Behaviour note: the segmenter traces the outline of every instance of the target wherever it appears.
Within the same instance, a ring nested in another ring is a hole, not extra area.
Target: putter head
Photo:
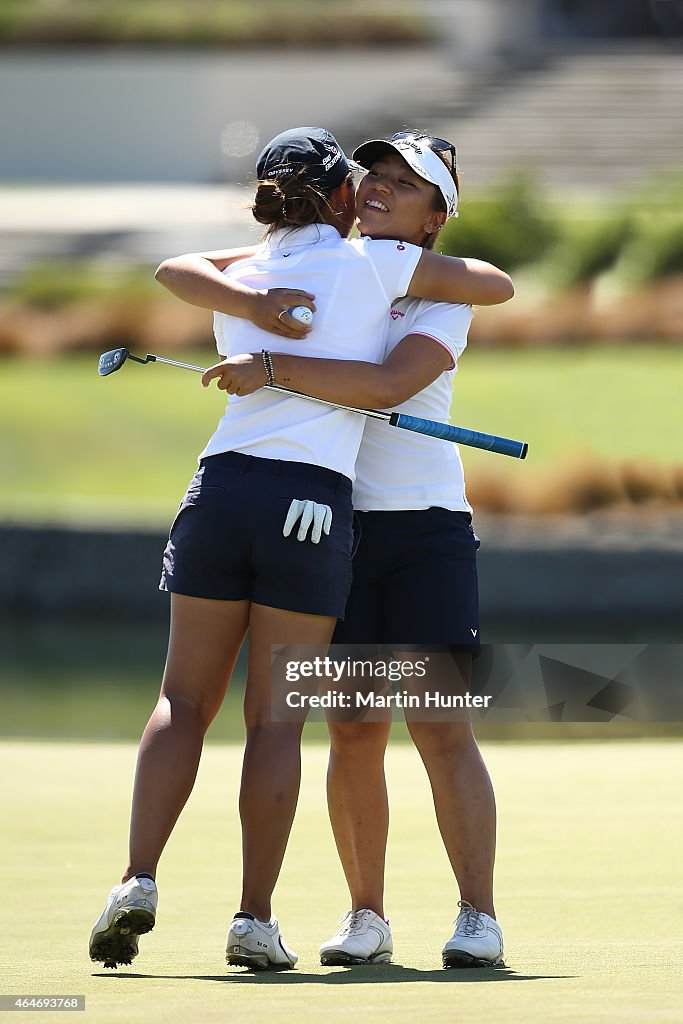
[[[126,348],[119,348],[103,353],[100,357],[98,367],[98,374],[101,376],[106,376],[120,369],[130,354]]]

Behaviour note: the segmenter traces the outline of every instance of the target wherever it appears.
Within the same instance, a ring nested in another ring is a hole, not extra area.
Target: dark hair
[[[254,217],[260,223],[267,226],[266,237],[276,230],[288,227],[293,229],[312,224],[333,222],[336,212],[330,202],[330,195],[317,186],[306,180],[306,168],[296,171],[283,173],[270,180],[259,182],[251,209]]]
[[[451,167],[445,157],[445,153],[437,150],[432,150],[441,160],[447,168],[454,181],[458,195],[460,197],[460,186],[457,171]],[[438,186],[434,186],[433,207],[436,212],[446,212],[446,206],[444,198]],[[433,248],[441,229],[438,229],[436,232],[426,235],[421,247],[430,250]]]

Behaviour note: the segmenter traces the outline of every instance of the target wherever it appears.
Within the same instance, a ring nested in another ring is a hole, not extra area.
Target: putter
[[[353,407],[323,400],[280,385],[263,385],[269,390],[300,398],[339,410],[367,416],[384,421],[391,426],[409,430],[455,443],[490,451],[519,459],[526,459],[528,443],[452,425],[399,413]],[[98,372],[100,376],[107,376],[121,368],[128,358],[142,364],[159,362],[202,373],[206,368],[174,360],[148,353],[144,358],[133,355],[125,347],[103,353],[99,358]]]
[[[143,358],[134,355],[125,348],[120,348],[103,353],[100,357],[98,367],[99,376],[106,376],[120,369],[128,358],[143,365],[152,362],[160,362],[204,373],[204,368],[154,355],[149,353]]]

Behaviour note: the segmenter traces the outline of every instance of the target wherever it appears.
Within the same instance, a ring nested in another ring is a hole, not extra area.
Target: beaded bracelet
[[[271,353],[266,350],[262,350],[262,356],[267,378],[267,385],[275,385],[275,378],[272,361]]]

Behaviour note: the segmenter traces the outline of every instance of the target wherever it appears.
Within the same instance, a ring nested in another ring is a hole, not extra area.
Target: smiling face
[[[439,230],[446,219],[446,213],[435,208],[440,195],[438,188],[419,176],[398,153],[388,151],[372,165],[358,187],[356,197],[356,216],[360,234],[375,238],[400,239],[420,246],[427,236]]]

